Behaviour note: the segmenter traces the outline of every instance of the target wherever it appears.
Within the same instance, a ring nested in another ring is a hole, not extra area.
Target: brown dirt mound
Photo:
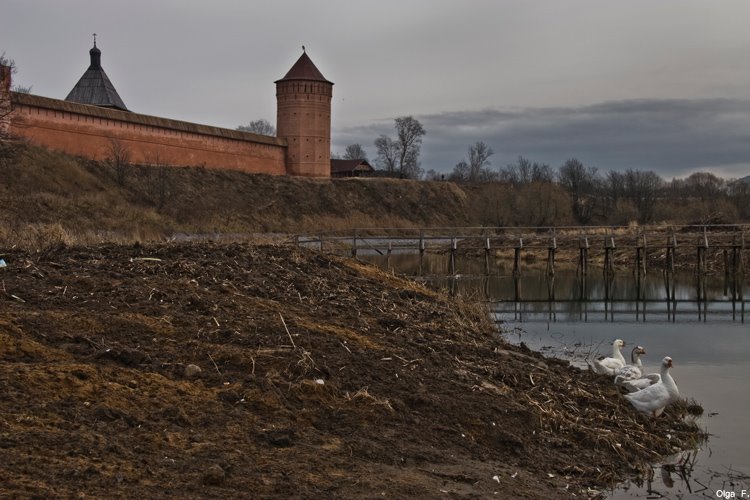
[[[502,341],[482,311],[363,264],[287,247],[200,243],[179,245],[78,248],[57,247],[44,253],[3,252],[8,267],[0,269],[0,460],[0,496],[265,497],[431,497],[442,496],[538,498],[592,494],[587,488],[608,485],[639,469],[644,463],[695,441],[699,432],[673,409],[656,421],[636,414],[607,380]]]

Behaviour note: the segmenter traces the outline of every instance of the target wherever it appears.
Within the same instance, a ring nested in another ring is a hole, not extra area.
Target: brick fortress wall
[[[161,164],[173,166],[200,166],[278,175],[286,175],[286,140],[233,130],[150,116],[13,92],[6,92],[5,104],[0,101],[0,109],[3,105],[14,106],[9,126],[11,135],[53,149],[98,160],[104,160],[112,156],[113,142],[128,149],[130,162],[145,164]]]

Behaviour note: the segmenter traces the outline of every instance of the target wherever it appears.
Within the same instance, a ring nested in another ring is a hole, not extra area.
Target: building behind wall
[[[66,101],[11,91],[10,67],[0,67],[0,135],[27,140],[35,144],[97,160],[105,160],[111,156],[114,148],[125,148],[133,163],[230,169],[253,173],[324,177],[330,177],[330,128],[332,83],[326,80],[304,52],[284,77],[277,81],[277,137],[275,137],[129,112],[101,66],[101,50],[94,45],[90,52],[90,66],[68,95]]]

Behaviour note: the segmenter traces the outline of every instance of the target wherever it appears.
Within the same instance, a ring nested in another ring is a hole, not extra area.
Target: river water
[[[550,294],[549,282],[544,271],[526,272],[518,285],[522,297],[531,302],[514,303],[515,284],[512,277],[500,271],[497,276],[480,277],[482,263],[461,266],[469,272],[454,278],[439,277],[446,269],[444,257],[422,265],[428,284],[467,298],[488,303],[503,336],[512,343],[523,342],[531,348],[565,359],[584,368],[599,354],[609,355],[613,340],[620,337],[628,345],[623,351],[627,359],[631,346],[643,345],[649,353],[642,357],[645,373],[658,372],[661,359],[668,355],[675,361],[672,373],[683,397],[694,399],[704,407],[704,414],[697,421],[711,435],[701,449],[681,453],[653,466],[653,477],[626,482],[606,494],[610,499],[655,498],[733,498],[750,498],[750,345],[750,311],[738,301],[731,302],[731,286],[726,286],[723,275],[709,277],[706,282],[706,301],[698,302],[695,276],[691,273],[678,274],[675,280],[675,302],[667,303],[663,276],[656,270],[641,280],[641,300],[636,302],[636,281],[630,272],[618,273],[609,296],[612,300],[604,303],[604,282],[600,274],[590,273],[585,301],[579,301],[581,288],[574,272],[556,272],[554,287],[555,302],[548,301]],[[415,255],[407,255],[388,262],[398,272],[417,275],[419,263]],[[382,266],[387,265],[382,257],[372,256],[366,259]],[[743,297],[750,297],[750,286],[744,284]]]

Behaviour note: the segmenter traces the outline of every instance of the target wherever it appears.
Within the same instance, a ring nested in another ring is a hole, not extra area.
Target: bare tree
[[[455,165],[449,177],[449,179],[455,182],[465,182],[469,181],[470,175],[470,169],[469,165],[466,160],[462,160]]]
[[[644,223],[653,221],[655,204],[660,190],[664,188],[665,184],[664,180],[657,174],[652,171],[643,171],[628,169],[624,175],[624,185],[626,197],[634,204],[638,211],[639,221]]]
[[[728,192],[729,200],[738,208],[738,216],[745,220],[750,219],[750,176],[743,179],[728,181]]]
[[[376,164],[383,169],[391,174],[395,173],[397,168],[398,146],[391,138],[385,135],[382,135],[376,139],[374,143],[377,153]]]
[[[395,119],[395,124],[398,141],[399,165],[399,173],[404,178],[418,179],[421,174],[421,169],[419,159],[421,149],[422,137],[427,133],[420,122],[411,116],[400,117]]]
[[[442,174],[438,172],[433,169],[431,169],[424,173],[424,180],[431,181],[440,181],[445,180],[445,174]]]
[[[556,178],[554,170],[547,164],[541,163],[541,164],[534,162],[532,166],[531,180],[532,182],[549,183],[554,183]]]
[[[561,225],[569,224],[571,218],[571,209],[568,197],[561,187],[552,183],[542,182],[531,182],[515,190],[515,219],[518,224],[536,226]]]
[[[17,72],[17,66],[14,60],[10,58],[6,57],[6,53],[7,52],[3,51],[0,54],[0,65],[7,66],[11,68],[11,73],[14,74]]]
[[[237,127],[237,130],[242,131],[249,132],[261,135],[272,136],[276,136],[276,129],[271,123],[264,119],[260,119],[258,120],[252,121],[248,124]]]
[[[125,186],[129,174],[131,169],[130,158],[130,150],[117,139],[111,139],[110,142],[109,155],[107,161],[113,170],[116,183],[121,186]]]
[[[11,75],[15,74],[19,71],[16,63],[13,59],[6,57],[4,50],[0,55],[0,66],[6,66],[10,68]],[[27,86],[14,85],[10,88],[13,92],[30,94],[33,87],[32,85]]]
[[[367,154],[361,144],[352,144],[347,146],[343,155],[343,159],[350,160],[367,160]]]
[[[560,185],[567,189],[572,198],[572,202],[573,214],[579,222],[586,223],[590,221],[592,214],[592,205],[590,197],[594,194],[598,181],[598,170],[594,167],[585,167],[576,157],[568,160],[559,168],[559,181]]]
[[[609,171],[606,176],[601,185],[601,195],[605,202],[604,204],[605,210],[609,215],[621,205],[620,201],[625,198],[625,177],[622,173],[615,171]],[[610,217],[604,217],[608,219]]]
[[[3,70],[2,79],[0,90],[0,137],[9,134],[9,123],[6,118],[13,112],[12,101],[6,90],[10,85],[12,81],[11,75],[17,73],[17,67],[15,61],[6,57],[4,50],[0,55],[0,65],[11,69],[7,70]],[[11,81],[7,81],[6,79],[10,79]]]
[[[374,141],[377,153],[376,164],[391,173],[398,173],[400,177],[418,179],[421,174],[421,168],[419,160],[422,138],[426,133],[420,122],[411,116],[395,118],[395,125],[397,137],[395,141],[386,135],[382,135]]]
[[[148,189],[159,211],[163,208],[171,193],[172,181],[172,169],[175,167],[169,167],[162,159],[157,150],[150,162],[152,166],[147,166],[147,175]]]
[[[469,147],[469,161],[463,160],[456,165],[451,175],[451,179],[456,181],[485,182],[493,180],[497,175],[488,168],[490,164],[489,157],[493,155],[494,151],[482,141],[478,141]]]
[[[523,156],[519,156],[516,164],[508,164],[505,168],[500,170],[499,176],[501,181],[510,183],[515,187],[519,187],[530,183],[533,181],[535,166],[538,172],[541,171],[541,166],[532,162]]]
[[[470,179],[476,181],[488,180],[491,175],[488,168],[491,163],[489,159],[494,153],[491,147],[482,141],[478,141],[473,145],[469,147],[469,159]]]
[[[18,69],[14,60],[5,56],[5,50],[0,55],[0,67],[3,67],[2,80],[0,83],[0,138],[6,138],[10,136],[10,116],[14,109],[13,99],[8,91],[9,90],[19,93],[31,93],[32,86],[24,87],[16,85],[12,85],[12,75],[17,73]]]
[[[685,186],[688,196],[696,197],[702,200],[710,199],[714,199],[722,194],[726,191],[726,184],[724,180],[711,173],[705,172],[695,172],[685,179]]]

